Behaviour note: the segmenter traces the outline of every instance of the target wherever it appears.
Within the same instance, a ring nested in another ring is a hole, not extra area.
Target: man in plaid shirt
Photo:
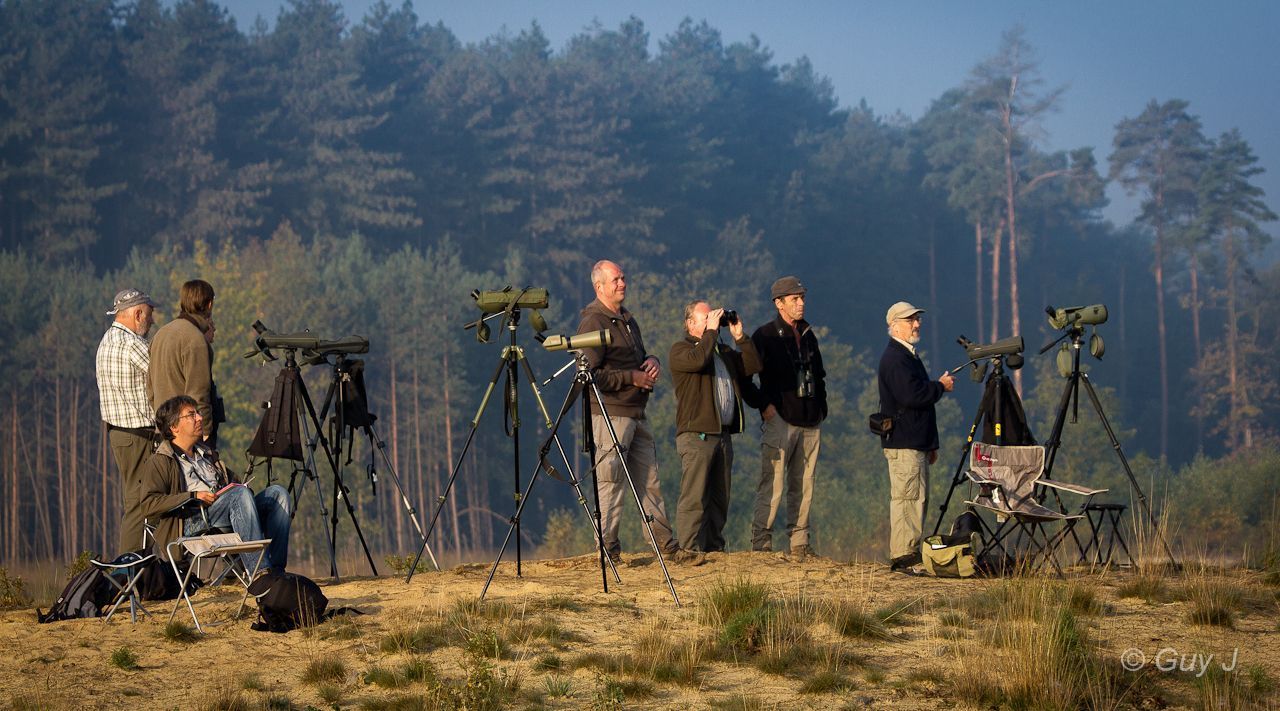
[[[96,357],[96,370],[100,399],[101,415],[108,428],[109,442],[123,481],[123,518],[120,533],[120,551],[138,550],[143,544],[143,519],[138,508],[138,480],[141,467],[155,449],[155,417],[150,408],[147,378],[149,366],[149,347],[145,338],[154,322],[153,313],[156,304],[143,292],[131,288],[120,291],[115,297],[113,307],[107,314],[116,317],[100,342]]]

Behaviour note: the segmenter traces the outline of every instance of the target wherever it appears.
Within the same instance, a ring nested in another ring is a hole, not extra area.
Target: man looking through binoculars
[[[731,435],[743,432],[745,413],[739,391],[739,383],[760,371],[761,365],[755,348],[736,313],[722,308],[711,309],[705,301],[697,300],[686,305],[684,310],[686,337],[671,346],[669,361],[677,399],[676,444],[682,467],[681,490],[677,508],[677,519],[681,551],[676,560],[695,565],[705,562],[705,553],[725,550],[723,531],[728,515],[733,454]],[[738,351],[719,341],[720,327],[728,327]]]

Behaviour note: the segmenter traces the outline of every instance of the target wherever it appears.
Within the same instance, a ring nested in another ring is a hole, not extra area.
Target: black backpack
[[[249,592],[257,599],[259,610],[259,620],[251,625],[252,630],[282,633],[301,627],[311,626],[327,619],[325,612],[328,605],[328,599],[313,580],[298,574],[268,572],[249,585]]]
[[[108,575],[100,568],[91,564],[87,568],[79,573],[70,580],[48,612],[44,613],[37,607],[37,619],[40,624],[64,620],[83,618],[94,618],[102,615],[102,609],[110,604],[117,590],[108,579]]]

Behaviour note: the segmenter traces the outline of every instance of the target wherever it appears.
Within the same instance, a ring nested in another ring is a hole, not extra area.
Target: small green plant
[[[268,711],[292,711],[295,707],[291,699],[286,696],[280,695],[269,695],[262,703],[262,707]]]
[[[584,606],[577,602],[570,596],[557,594],[549,596],[542,601],[542,608],[549,610],[553,610],[575,612],[581,612],[585,609]]]
[[[893,634],[888,628],[880,615],[866,611],[859,603],[848,601],[835,601],[826,606],[825,613],[829,623],[837,632],[846,637],[873,640],[888,640],[893,638]]]
[[[1188,619],[1193,624],[1209,626],[1216,626],[1232,629],[1235,625],[1235,609],[1240,606],[1242,598],[1240,591],[1236,587],[1216,579],[1212,579],[1202,574],[1189,582],[1184,590],[1189,604]]]
[[[167,640],[173,642],[187,644],[193,643],[199,640],[199,636],[196,630],[191,626],[184,623],[180,620],[175,619],[167,623],[162,632],[162,636]]]
[[[770,601],[769,586],[762,584],[757,584],[743,577],[730,582],[718,581],[712,584],[700,602],[699,615],[700,621],[713,626],[720,626],[739,614],[764,608]]]
[[[570,678],[557,675],[548,675],[544,677],[544,687],[546,695],[552,698],[565,698],[570,696],[572,684]]]
[[[317,693],[320,698],[327,703],[336,705],[343,699],[343,692],[341,686],[331,683],[322,683],[317,688]]]
[[[500,659],[510,656],[510,651],[507,641],[497,631],[490,629],[482,629],[474,632],[466,639],[465,649],[468,653],[482,657]]]
[[[90,551],[82,551],[73,559],[69,562],[65,568],[65,578],[69,580],[85,570],[89,567],[90,561],[97,558],[97,553]]]
[[[837,671],[823,670],[812,675],[801,685],[800,694],[812,694],[845,692],[856,688],[854,682],[846,675]]]
[[[383,666],[375,665],[364,673],[362,681],[367,685],[374,685],[386,688],[399,688],[407,685],[408,681],[399,675],[393,670]]]
[[[211,698],[202,705],[204,711],[251,711],[254,707],[237,689],[221,688],[214,692]]]
[[[735,694],[730,696],[718,699],[713,699],[709,703],[712,708],[721,711],[763,711],[765,707],[763,701],[756,697],[743,694]]]
[[[1116,593],[1119,598],[1136,598],[1144,600],[1147,604],[1160,604],[1169,600],[1170,594],[1169,589],[1163,577],[1156,572],[1143,572],[1117,588]]]
[[[443,626],[439,624],[421,625],[393,630],[386,635],[380,640],[379,647],[380,651],[390,654],[399,653],[426,653],[446,645],[448,641],[448,636]]]
[[[895,625],[904,624],[912,617],[928,610],[928,604],[924,598],[920,597],[896,599],[874,611],[874,615],[885,625]]]
[[[387,554],[384,559],[388,567],[392,569],[397,575],[407,575],[410,567],[413,565],[414,556],[400,556],[392,554]],[[414,570],[414,574],[421,573],[432,572],[436,570],[426,558],[420,558]]]
[[[126,646],[115,649],[111,654],[110,661],[111,665],[124,670],[133,670],[138,668],[138,658],[136,654]]]
[[[0,567],[0,610],[20,609],[31,605],[32,600],[26,589],[26,582],[20,576],[11,576],[5,567]]]
[[[251,672],[244,675],[240,681],[240,687],[245,690],[262,691],[266,688],[259,675]]]
[[[1098,598],[1095,588],[1083,585],[1069,585],[1066,590],[1066,601],[1069,609],[1078,614],[1093,616],[1101,615],[1107,612],[1107,606]]]
[[[319,658],[311,661],[305,669],[302,675],[302,682],[316,684],[329,682],[340,683],[345,680],[347,673],[346,666],[341,660],[332,658]]]
[[[400,673],[402,677],[410,682],[417,683],[437,683],[438,679],[436,671],[433,665],[426,660],[414,658],[404,663],[400,669]]]
[[[559,656],[552,654],[547,654],[539,657],[535,662],[534,666],[536,670],[545,671],[559,670],[563,668],[563,661]]]

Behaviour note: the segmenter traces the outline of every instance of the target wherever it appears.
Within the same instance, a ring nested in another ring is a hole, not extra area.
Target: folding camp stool
[[[148,617],[151,613],[142,605],[137,589],[138,582],[148,563],[156,557],[154,553],[145,556],[135,553],[130,553],[115,560],[127,559],[120,562],[104,562],[92,559],[89,562],[103,571],[108,579],[117,591],[111,602],[107,607],[108,613],[103,617],[104,623],[110,620],[119,607],[127,601],[129,605],[131,622],[136,623],[138,610]],[[124,572],[125,582],[118,580],[117,575],[120,571]]]
[[[1090,503],[1085,507],[1084,512],[1090,531],[1090,538],[1080,550],[1080,562],[1095,565],[1107,564],[1111,562],[1114,549],[1117,543],[1128,559],[1128,566],[1136,563],[1122,535],[1121,524],[1122,518],[1127,508],[1126,504],[1112,503]],[[1106,552],[1103,554],[1103,543],[1106,539]],[[1089,555],[1092,549],[1094,555],[1091,561]]]
[[[198,631],[204,632],[195,612],[188,586],[191,578],[204,560],[212,560],[227,567],[216,579],[222,579],[229,569],[244,589],[244,595],[235,616],[240,617],[249,596],[249,586],[260,567],[271,539],[243,541],[237,533],[222,533],[178,538],[167,545],[166,549],[170,563],[180,581],[180,595],[168,620],[173,620],[180,605],[185,601]],[[256,552],[259,554],[252,570],[241,573],[234,565],[241,554]],[[186,574],[180,573],[177,561],[183,553],[191,558]]]

